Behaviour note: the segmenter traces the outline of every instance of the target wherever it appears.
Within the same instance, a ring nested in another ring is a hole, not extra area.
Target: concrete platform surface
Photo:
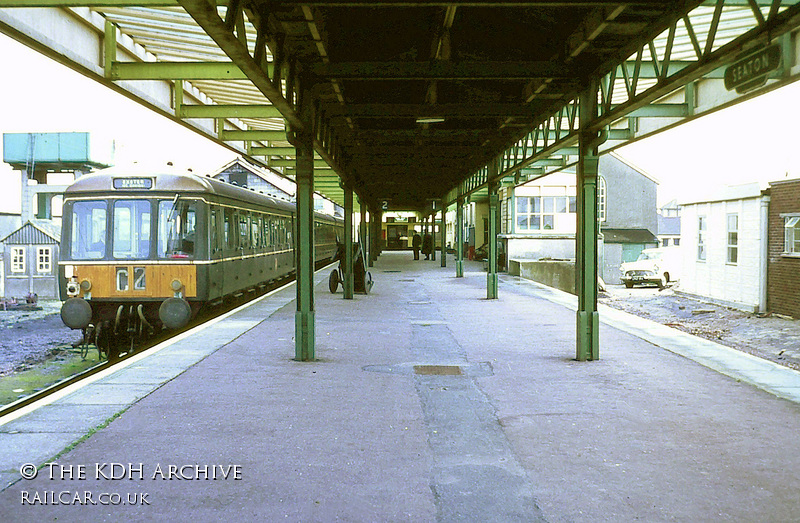
[[[0,495],[0,521],[355,521],[800,521],[800,455],[794,450],[800,429],[800,374],[734,354],[730,349],[615,311],[602,309],[600,361],[575,362],[574,298],[516,278],[502,277],[499,300],[485,300],[486,275],[478,264],[468,265],[465,278],[455,278],[452,257],[446,269],[437,261],[412,261],[410,253],[384,253],[373,268],[374,292],[350,301],[329,293],[321,273],[316,296],[317,362],[294,362],[294,289],[267,298],[45,407],[0,426],[0,464],[4,488]]]

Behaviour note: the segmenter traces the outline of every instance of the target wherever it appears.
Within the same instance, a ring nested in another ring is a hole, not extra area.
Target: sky
[[[0,85],[0,133],[21,132],[87,132],[115,141],[114,159],[117,165],[127,165],[136,162],[145,162],[149,165],[165,165],[171,161],[178,168],[192,168],[193,172],[205,173],[210,172],[236,158],[236,154],[90,79],[52,60],[0,33],[0,66],[4,72]],[[6,164],[0,161],[0,212],[20,212],[20,175]]]
[[[146,161],[150,164],[163,165],[171,161],[177,166],[201,173],[213,171],[236,157],[234,153],[87,78],[0,34],[0,64],[6,74],[0,84],[0,132],[88,132],[113,139],[115,143],[115,164],[122,165]],[[800,82],[791,85],[730,108],[700,118],[650,138],[618,149],[620,155],[659,181],[658,205],[674,199],[687,200],[694,195],[708,193],[719,187],[758,181],[763,183],[800,175],[800,149],[796,131],[789,126],[800,121]],[[19,212],[19,174],[0,161],[0,212]]]
[[[676,198],[679,203],[697,195],[711,194],[720,187],[755,182],[765,183],[800,176],[800,144],[798,140],[797,124],[800,120],[800,81],[771,92],[683,124],[673,129],[618,149],[618,153],[659,181],[659,205]]]

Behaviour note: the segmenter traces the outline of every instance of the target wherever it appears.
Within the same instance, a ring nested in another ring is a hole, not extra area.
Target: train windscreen
[[[106,250],[106,232],[107,202],[99,200],[95,201],[78,201],[73,204],[72,215],[71,245],[70,254],[71,260],[91,260],[104,258]]]
[[[150,257],[151,231],[151,204],[149,200],[116,200],[113,205],[113,234],[112,249],[113,257],[117,259],[145,259]]]
[[[194,201],[177,199],[173,201],[160,201],[158,213],[158,257],[163,258],[193,258],[195,253],[195,231],[197,223],[197,206]]]

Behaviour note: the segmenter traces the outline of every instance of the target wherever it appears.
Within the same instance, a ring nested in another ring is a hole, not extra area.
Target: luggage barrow
[[[353,243],[353,262],[354,284],[354,292],[361,294],[369,294],[374,282],[373,281],[370,272],[366,271],[366,265],[363,251],[361,247],[360,243]],[[337,252],[332,261],[339,260],[339,264],[331,273],[328,280],[330,293],[336,293],[339,285],[344,283],[344,271],[342,265],[344,258],[344,244],[339,244]]]

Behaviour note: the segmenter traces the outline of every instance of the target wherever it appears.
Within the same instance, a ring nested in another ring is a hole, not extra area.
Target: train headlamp
[[[71,280],[66,283],[66,293],[68,297],[77,297],[79,293],[79,286],[76,280]]]
[[[80,289],[85,292],[87,292],[91,290],[92,286],[91,282],[87,279],[85,279],[80,282]]]
[[[173,279],[171,283],[171,287],[173,291],[178,292],[183,288],[183,286],[182,282],[178,279]]]

